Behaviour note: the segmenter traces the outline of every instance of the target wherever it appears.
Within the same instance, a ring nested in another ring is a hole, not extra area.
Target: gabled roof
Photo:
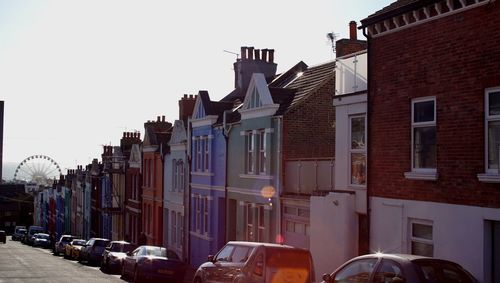
[[[291,81],[286,87],[288,89],[295,89],[295,95],[289,106],[293,107],[297,105],[325,83],[333,78],[335,74],[335,61],[331,61],[326,63],[310,67],[306,70],[301,73],[303,74],[298,74],[295,80]]]

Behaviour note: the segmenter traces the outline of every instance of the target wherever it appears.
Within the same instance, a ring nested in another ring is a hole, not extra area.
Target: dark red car
[[[386,254],[379,253],[367,255],[359,256],[346,262],[331,274],[326,274],[322,276],[325,283],[342,282],[348,283],[353,282],[379,283],[386,282],[425,283],[455,282],[460,283],[476,283],[478,282],[471,274],[458,264],[447,260],[404,254]]]

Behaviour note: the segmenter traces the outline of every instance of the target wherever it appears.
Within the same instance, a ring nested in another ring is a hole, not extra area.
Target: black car
[[[433,282],[449,282],[476,283],[478,282],[471,274],[458,264],[447,260],[404,254],[386,254],[379,253],[367,255],[359,256],[349,260],[332,273],[323,275],[323,283],[344,282],[364,282],[368,283],[389,282],[422,283]]]
[[[102,254],[106,246],[110,243],[110,239],[98,238],[91,238],[83,247],[80,252],[78,260],[80,262],[86,262],[91,265],[96,264],[100,265],[102,260]]]
[[[27,234],[27,230],[26,228],[22,228],[16,227],[14,232],[11,237],[12,240],[15,241],[19,241]],[[25,227],[24,225],[23,227]]]

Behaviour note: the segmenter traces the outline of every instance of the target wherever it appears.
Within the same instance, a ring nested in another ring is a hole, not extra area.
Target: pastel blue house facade
[[[197,98],[191,123],[191,142],[190,151],[191,155],[190,182],[191,188],[190,201],[191,205],[190,236],[190,261],[193,266],[197,266],[206,261],[208,255],[216,253],[226,242],[226,223],[225,219],[226,213],[226,199],[225,195],[226,169],[226,141],[222,125],[217,125],[225,110],[231,109],[231,103],[211,102],[207,91],[200,91]]]
[[[169,142],[170,152],[164,155],[164,214],[163,219],[164,223],[163,244],[171,250],[175,250],[181,259],[187,259],[188,257],[188,231],[185,227],[188,222],[189,209],[189,164],[187,154],[187,133],[183,120],[176,120],[173,127],[172,136]]]

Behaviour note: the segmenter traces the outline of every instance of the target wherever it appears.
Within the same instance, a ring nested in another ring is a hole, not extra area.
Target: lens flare
[[[275,188],[272,186],[266,186],[261,189],[261,195],[266,198],[272,198],[275,194]]]

